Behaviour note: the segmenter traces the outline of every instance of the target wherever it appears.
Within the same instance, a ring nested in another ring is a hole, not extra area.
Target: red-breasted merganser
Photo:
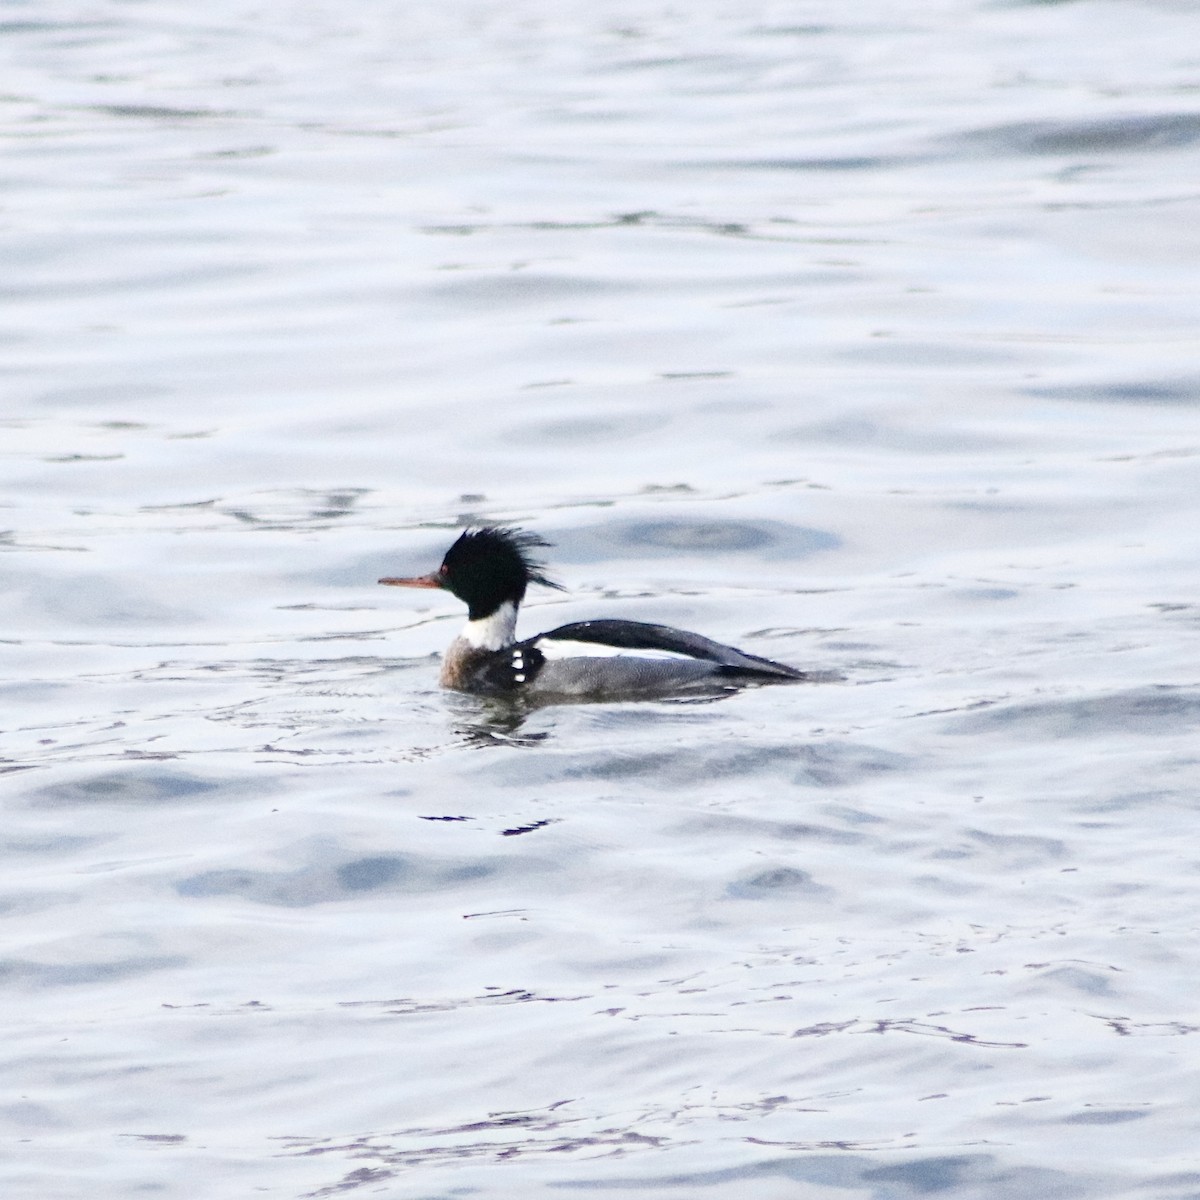
[[[439,569],[428,575],[409,578],[386,577],[378,581],[384,585],[446,589],[468,605],[468,623],[445,653],[440,678],[442,687],[482,695],[543,700],[665,697],[679,694],[714,693],[747,685],[800,681],[812,677],[798,670],[673,627],[627,620],[607,619],[571,623],[522,641],[514,638],[518,611],[530,582],[561,590],[561,585],[549,578],[534,552],[550,544],[535,534],[508,527],[487,526],[467,529],[447,552]]]

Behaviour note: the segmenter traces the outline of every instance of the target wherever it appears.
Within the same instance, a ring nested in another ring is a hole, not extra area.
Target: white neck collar
[[[493,651],[503,649],[515,642],[515,634],[518,606],[510,601],[504,601],[496,611],[486,617],[468,621],[461,635],[464,640],[474,648]]]

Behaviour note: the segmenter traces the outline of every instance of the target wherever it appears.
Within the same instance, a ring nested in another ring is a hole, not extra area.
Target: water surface
[[[6,158],[2,479],[4,879],[0,891],[6,1197],[513,1196],[1097,1197],[1147,1200],[1200,1195],[1197,1108],[1197,511],[1197,20],[1187,4],[1116,2],[721,6],[489,4],[266,7],[223,0],[199,10],[103,2],[7,5],[0,25]],[[376,588],[377,576],[429,570],[466,519],[513,520],[547,537],[566,592],[531,594],[524,630],[600,615],[671,622],[822,673],[821,684],[747,692],[718,702],[561,707],[518,716],[438,691],[436,657],[463,619],[451,597]]]

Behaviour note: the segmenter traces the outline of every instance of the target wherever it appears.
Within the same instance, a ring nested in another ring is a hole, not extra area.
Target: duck
[[[570,623],[519,641],[516,634],[519,609],[531,584],[563,591],[537,554],[552,545],[536,534],[513,526],[479,525],[466,528],[446,552],[439,569],[423,576],[380,578],[380,585],[448,591],[468,606],[467,624],[444,653],[439,681],[442,688],[483,696],[546,702],[657,698],[726,692],[757,685],[800,682],[813,678],[809,673],[671,626],[621,619],[598,619]]]

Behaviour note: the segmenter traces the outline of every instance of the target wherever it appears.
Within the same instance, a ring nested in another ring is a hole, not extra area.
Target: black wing
[[[532,643],[545,639],[601,644],[620,649],[662,651],[711,662],[732,672],[793,679],[805,679],[805,673],[789,666],[743,652],[697,634],[661,625],[617,619],[601,619],[567,624],[528,640]]]

